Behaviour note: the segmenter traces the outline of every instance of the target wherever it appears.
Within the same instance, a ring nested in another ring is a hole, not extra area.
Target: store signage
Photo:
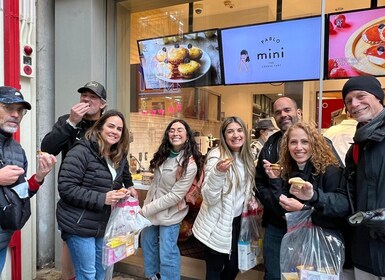
[[[221,30],[224,73],[225,84],[261,83],[270,82],[279,82],[303,80],[314,80],[320,78],[321,37],[321,17],[309,17],[300,19],[225,29]]]

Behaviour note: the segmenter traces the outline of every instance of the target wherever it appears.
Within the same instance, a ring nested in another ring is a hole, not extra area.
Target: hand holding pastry
[[[304,181],[302,178],[296,177],[289,179],[288,183],[291,184],[290,190],[289,192],[294,195],[298,198],[302,200],[309,200],[313,197],[314,193],[313,186],[310,182]]]
[[[113,190],[106,193],[106,197],[105,204],[108,205],[115,205],[119,200],[127,197],[128,190],[124,188],[117,190]]]
[[[263,166],[265,169],[266,174],[272,179],[281,177],[280,176],[281,170],[282,170],[281,166],[277,163],[273,164],[269,162],[270,161],[264,159],[263,162],[264,163]]]
[[[227,158],[223,159],[220,159],[217,164],[216,167],[218,171],[223,172],[227,172],[233,163],[234,159],[232,158]]]

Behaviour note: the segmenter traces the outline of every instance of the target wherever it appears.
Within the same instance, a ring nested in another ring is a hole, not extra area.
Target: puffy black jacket
[[[12,135],[4,132],[0,131],[0,157],[1,161],[5,164],[17,165],[25,170],[25,173],[19,177],[24,178],[26,176],[28,163],[27,164],[27,159],[24,151],[20,144],[14,140],[13,141]],[[14,231],[10,230],[3,230],[0,226],[0,250],[8,246],[11,238]],[[29,191],[30,197],[36,194]]]
[[[103,237],[109,217],[111,209],[111,205],[105,205],[106,193],[114,189],[119,189],[124,186],[128,188],[133,185],[131,176],[128,170],[128,166],[127,159],[122,160],[118,170],[114,181],[106,161],[98,155],[98,145],[96,141],[91,141],[83,139],[76,143],[74,147],[69,151],[63,162],[59,172],[58,188],[60,196],[56,212],[59,229],[61,229],[63,238],[66,239],[66,234],[73,234],[85,237]]]
[[[96,121],[83,120],[78,124],[76,129],[69,125],[66,121],[69,117],[69,113],[58,118],[58,121],[54,125],[51,131],[47,134],[46,134],[41,143],[41,150],[48,153],[55,155],[55,156],[62,152],[62,162],[66,155],[72,146],[78,141],[83,138],[86,131],[93,126]]]
[[[359,155],[357,165],[354,161],[353,156],[353,145],[349,150],[346,157],[346,175],[348,179],[348,190],[351,203],[352,213],[358,211],[369,211],[385,207],[385,119],[382,124],[364,142],[357,144],[359,148]],[[352,249],[352,258],[354,266],[377,276],[385,277],[385,242],[371,237],[369,233],[369,228],[365,226],[360,226],[356,227],[351,227]]]

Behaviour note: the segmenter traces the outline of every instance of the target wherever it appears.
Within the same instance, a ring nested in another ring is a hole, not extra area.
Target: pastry
[[[194,60],[198,60],[202,57],[203,53],[201,49],[197,47],[194,47],[190,44],[188,44],[188,50],[190,59]]]
[[[302,178],[298,177],[292,177],[294,178],[290,178],[288,182],[290,184],[293,186],[295,186],[299,188],[302,188],[305,183],[305,182]]]
[[[168,79],[172,77],[173,75],[173,66],[171,63],[163,62],[159,62],[156,67],[156,71],[157,75]]]
[[[178,65],[178,70],[182,78],[187,79],[189,79],[193,77],[199,69],[201,64],[193,60],[188,61],[187,59],[185,62]]]
[[[274,164],[270,164],[270,166],[272,169],[273,170],[281,170],[282,169],[280,165],[276,163]]]
[[[368,48],[365,52],[369,61],[374,64],[383,67],[385,67],[385,43],[378,45]]]
[[[375,25],[374,25],[368,28],[363,32],[362,37],[363,41],[369,44],[371,44],[373,45],[381,43],[383,41],[385,41],[385,24],[383,23]]]
[[[225,163],[229,163],[230,164],[234,162],[234,159],[232,158],[225,158],[223,162]]]
[[[160,62],[164,62],[167,58],[167,50],[164,46],[162,49],[158,51],[156,55],[156,59]]]
[[[181,47],[177,44],[176,43],[175,47],[170,50],[169,51],[167,56],[168,62],[172,63],[173,64],[178,64],[184,61],[184,59],[188,57],[188,51],[186,48],[182,47]]]

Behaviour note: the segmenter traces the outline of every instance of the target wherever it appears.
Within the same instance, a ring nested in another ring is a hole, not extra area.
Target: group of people
[[[347,153],[344,167],[332,144],[312,126],[301,121],[301,112],[295,101],[287,97],[278,98],[273,105],[274,118],[279,130],[266,139],[255,166],[248,130],[243,120],[233,115],[223,120],[219,132],[220,144],[209,151],[204,161],[195,141],[193,130],[184,119],[174,119],[167,125],[159,147],[150,162],[150,170],[155,174],[140,213],[153,224],[142,231],[141,236],[145,275],[149,279],[180,279],[180,253],[177,243],[180,225],[189,210],[184,199],[192,183],[204,172],[204,179],[201,190],[203,201],[192,229],[193,234],[202,245],[206,264],[206,279],[235,279],[238,273],[238,240],[241,228],[241,214],[249,207],[258,208],[257,197],[264,207],[263,224],[265,231],[264,241],[265,279],[281,279],[280,266],[280,249],[282,239],[286,232],[285,213],[313,208],[312,222],[340,237],[347,237],[356,279],[385,279],[385,222],[384,211],[378,211],[385,207],[384,171],[385,111],[383,105],[384,93],[378,80],[370,75],[350,78],[341,90],[347,111],[358,123],[351,147]],[[28,194],[32,196],[56,162],[55,156],[62,152],[62,162],[59,173],[58,186],[60,198],[58,202],[56,215],[63,242],[62,266],[64,279],[104,279],[106,272],[102,265],[102,253],[103,237],[113,204],[130,195],[137,197],[127,162],[129,142],[127,126],[123,114],[115,110],[104,111],[106,106],[106,90],[98,82],[91,82],[79,89],[80,103],[72,107],[70,114],[61,117],[40,144],[43,154],[39,159],[39,170],[28,182]],[[16,89],[0,86],[0,158],[7,164],[0,169],[0,186],[10,186],[26,173],[26,159],[23,150],[12,138],[24,114],[31,106]],[[378,213],[376,222],[353,227],[348,225],[347,218],[359,211],[365,212],[374,210]],[[6,249],[13,231],[0,229],[0,273],[5,260]],[[289,183],[292,177],[301,177],[305,182],[300,189]],[[273,168],[277,162],[281,168]]]
[[[360,76],[349,79],[342,88],[342,97],[347,111],[358,124],[350,147],[343,159],[346,168],[339,161],[339,155],[333,148],[332,144],[316,130],[309,125],[301,122],[299,110],[295,102],[287,97],[279,98],[273,105],[274,117],[280,130],[271,136],[265,144],[259,157],[256,173],[256,181],[257,195],[264,207],[263,225],[265,226],[264,250],[265,262],[265,279],[281,279],[280,264],[280,251],[282,239],[286,232],[286,222],[283,214],[288,211],[298,211],[313,208],[312,222],[328,231],[334,231],[335,236],[345,237],[346,259],[351,260],[355,279],[385,279],[385,219],[383,210],[385,206],[383,176],[383,151],[385,112],[383,104],[384,94],[380,82],[372,76]],[[348,226],[347,219],[358,211],[375,213],[375,222],[362,223],[358,226]],[[289,178],[300,177],[306,182],[300,188],[289,184]],[[271,163],[279,163],[280,169],[276,170]]]

